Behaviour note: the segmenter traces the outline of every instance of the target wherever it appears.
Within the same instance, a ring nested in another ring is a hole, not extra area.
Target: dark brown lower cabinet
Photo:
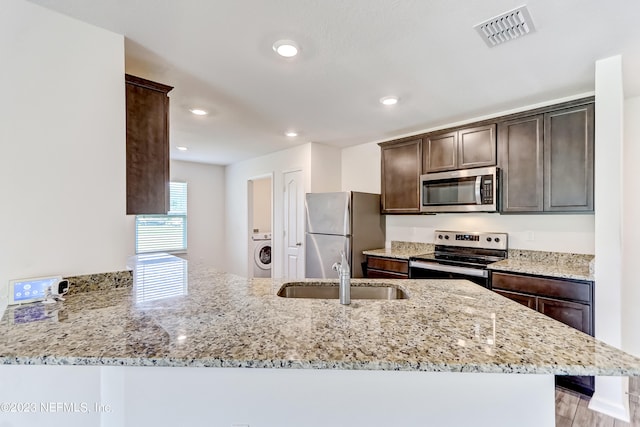
[[[492,289],[497,293],[589,335],[594,336],[593,323],[593,282],[516,274],[492,272]],[[588,395],[592,395],[594,391],[594,377],[588,376],[556,376],[556,384],[579,392]]]
[[[538,311],[552,318],[581,331],[591,335],[591,309],[590,305],[586,304],[547,298],[537,298]]]
[[[496,290],[493,291],[503,296],[519,303],[533,310],[537,310],[537,304],[536,297],[524,294],[513,292],[508,292]]]
[[[392,258],[373,256],[367,256],[366,272],[366,277],[371,278],[382,278],[405,279],[409,278],[409,262],[406,260]]]

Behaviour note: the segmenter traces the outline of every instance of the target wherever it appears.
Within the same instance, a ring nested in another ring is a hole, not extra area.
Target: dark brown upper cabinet
[[[457,168],[457,160],[458,132],[448,132],[441,134],[431,135],[424,141],[422,164],[422,169],[423,173],[453,170]]]
[[[413,139],[411,140],[379,144],[381,148],[381,195],[382,213],[420,213],[420,199],[419,178],[421,173],[422,139]]]
[[[593,211],[594,207],[593,197],[594,193],[594,104],[589,104],[572,108],[552,112],[545,114],[544,139],[544,210],[551,212]]]
[[[594,138],[594,103],[590,103],[546,112],[532,116],[505,121],[498,124],[498,141],[499,163],[502,173],[502,211],[515,213],[520,212],[593,212]]]
[[[543,212],[543,151],[544,115],[537,115],[504,122],[498,125],[498,136],[499,164],[502,176],[502,212]]]
[[[423,173],[437,172],[496,165],[496,146],[495,123],[482,126],[462,129],[440,133],[429,134],[424,143],[422,165]]]
[[[169,104],[168,93],[172,87],[130,75],[125,74],[126,88],[126,164],[127,214],[166,214],[169,209]]]

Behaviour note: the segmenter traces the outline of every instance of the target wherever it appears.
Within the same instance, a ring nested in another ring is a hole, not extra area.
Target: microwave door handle
[[[475,196],[477,206],[482,204],[481,184],[482,182],[482,176],[480,175],[476,177],[475,186]]]

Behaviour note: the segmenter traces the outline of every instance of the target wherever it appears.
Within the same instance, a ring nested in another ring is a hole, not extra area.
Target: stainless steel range
[[[410,278],[439,279],[466,279],[488,288],[490,288],[489,273],[486,267],[487,265],[507,258],[508,244],[508,233],[496,233],[456,231],[441,231],[435,230],[435,253],[416,256],[410,259]]]

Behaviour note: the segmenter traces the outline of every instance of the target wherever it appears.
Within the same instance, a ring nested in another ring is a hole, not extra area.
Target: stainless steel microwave
[[[421,174],[420,181],[421,212],[435,213],[458,212],[496,212],[498,208],[498,194],[499,168],[495,167],[478,168],[459,170],[447,172]]]

